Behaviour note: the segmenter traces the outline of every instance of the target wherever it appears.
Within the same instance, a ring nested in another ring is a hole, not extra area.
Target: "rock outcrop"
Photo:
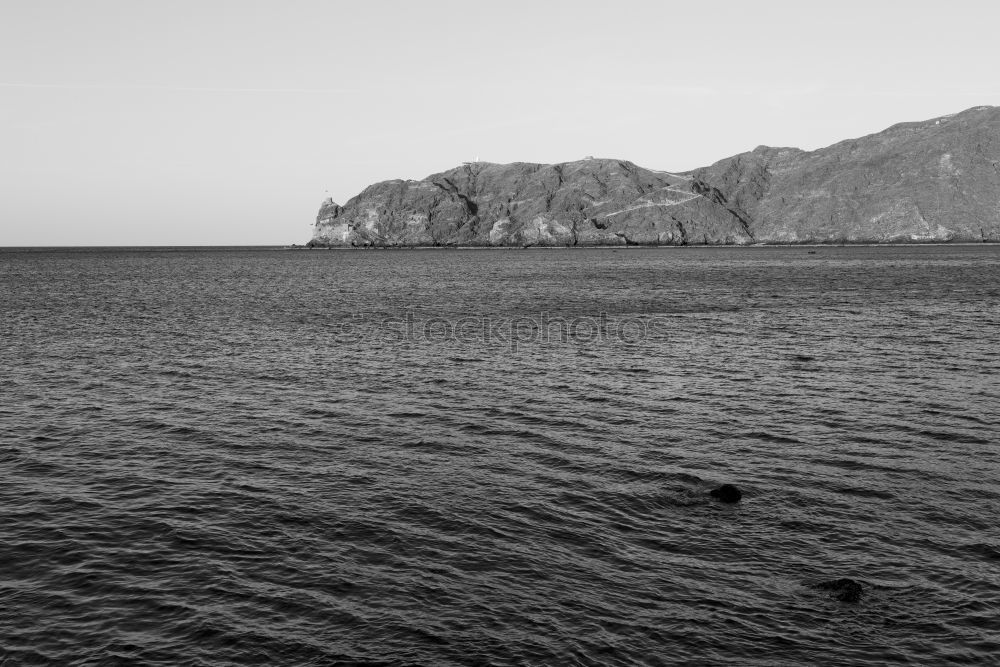
[[[731,484],[724,484],[719,487],[710,491],[708,494],[724,503],[731,504],[738,503],[742,498],[742,492],[735,486]]]
[[[755,243],[1000,241],[1000,107],[976,107],[960,114],[894,126],[882,132],[810,152],[789,148],[761,147],[692,172],[675,173],[645,169],[624,160],[590,159],[552,165],[472,163],[417,181],[389,181],[372,185],[341,207],[330,200],[323,202],[310,246],[520,246],[750,244]]]
[[[473,163],[417,181],[390,181],[372,185],[341,208],[331,201],[325,202],[317,219],[312,244],[338,246],[544,246],[715,243],[740,244],[754,241],[744,222],[726,206],[695,191],[692,177],[644,169],[624,160],[588,159],[555,165]]]

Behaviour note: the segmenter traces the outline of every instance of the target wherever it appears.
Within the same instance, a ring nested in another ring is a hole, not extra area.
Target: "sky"
[[[0,246],[153,245],[282,245],[308,242],[318,206],[327,195],[342,204],[373,182],[394,178],[419,179],[477,158],[486,162],[562,162],[589,155],[630,160],[646,168],[679,171],[697,168],[763,144],[813,149],[881,130],[897,122],[923,120],[981,105],[1000,105],[999,3],[994,0],[805,2],[801,0],[683,2],[643,0],[591,1],[311,0],[0,0]]]

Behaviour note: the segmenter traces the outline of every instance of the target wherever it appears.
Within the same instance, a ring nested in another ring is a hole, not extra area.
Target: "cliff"
[[[645,169],[625,160],[589,159],[553,165],[472,163],[417,181],[393,180],[372,185],[341,207],[328,199],[320,209],[310,246],[506,246],[747,244],[754,243],[967,241],[1000,241],[1000,107],[977,107],[962,113],[921,122],[896,125],[882,132],[810,152],[789,148],[761,147],[692,172],[674,173]]]

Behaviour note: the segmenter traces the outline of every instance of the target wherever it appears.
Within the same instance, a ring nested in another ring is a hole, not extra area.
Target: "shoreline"
[[[783,243],[731,244],[646,245],[642,244],[616,245],[546,245],[512,246],[453,245],[435,246],[429,245],[407,246],[396,245],[390,246],[354,246],[300,245],[282,246],[288,250],[308,250],[367,251],[390,250],[395,251],[418,250],[435,250],[448,251],[463,250],[502,251],[519,250],[576,250],[599,249],[627,250],[646,249],[741,249],[764,248],[826,248],[849,247],[913,247],[936,246],[1000,246],[1000,241],[991,241],[931,242],[820,242]]]
[[[278,244],[268,245],[141,245],[13,246],[0,247],[0,253],[35,252],[52,252],[125,251],[196,252],[236,250],[255,251],[375,251],[382,250],[397,251],[418,250],[441,251],[510,251],[533,250],[551,251],[562,250],[673,250],[696,249],[768,249],[783,248],[912,247],[944,246],[961,247],[1000,247],[1000,241],[957,242],[881,242],[762,244],[633,245],[521,246],[334,246],[282,245]]]

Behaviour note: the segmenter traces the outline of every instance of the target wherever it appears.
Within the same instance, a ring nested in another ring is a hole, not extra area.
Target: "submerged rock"
[[[843,602],[856,603],[860,600],[864,592],[864,588],[860,582],[847,578],[841,578],[839,579],[822,582],[814,586],[816,589],[830,591],[835,599]]]
[[[719,487],[710,491],[710,495],[724,503],[738,503],[742,497],[741,491],[735,486],[731,484],[724,484]]]

